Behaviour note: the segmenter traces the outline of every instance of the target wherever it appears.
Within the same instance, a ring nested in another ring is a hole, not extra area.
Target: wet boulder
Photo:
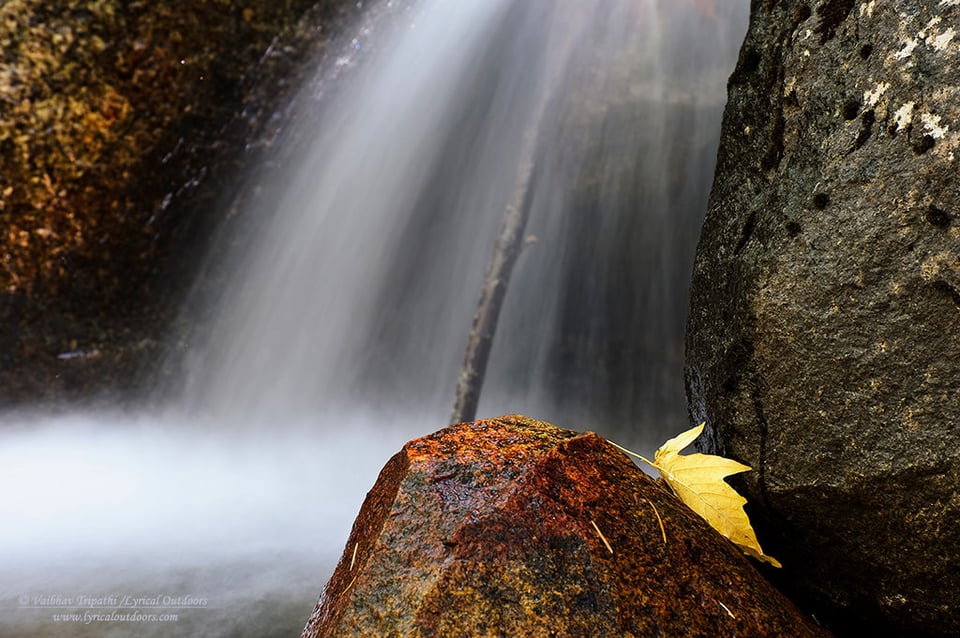
[[[825,0],[818,2],[754,2],[750,28],[729,87],[716,178],[696,260],[687,337],[686,381],[692,421],[709,423],[707,448],[755,467],[743,480],[764,545],[783,561],[782,581],[839,634],[883,636],[960,636],[960,503],[956,489],[960,475],[960,254],[958,155],[960,151],[960,50],[955,26],[960,22],[958,2],[862,2]]]
[[[453,426],[406,444],[385,466],[362,507],[340,561],[304,631],[303,637],[358,635],[389,636],[826,636],[825,632],[812,623],[765,580],[736,548],[600,436],[567,431],[519,415]]]

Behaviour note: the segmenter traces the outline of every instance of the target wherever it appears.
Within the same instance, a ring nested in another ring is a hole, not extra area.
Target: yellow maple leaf
[[[734,543],[746,554],[777,567],[782,567],[777,560],[764,554],[743,507],[747,500],[724,481],[725,477],[751,470],[749,466],[720,456],[698,453],[683,455],[679,453],[701,434],[705,424],[701,424],[665,442],[655,453],[653,462],[618,445],[618,448],[642,460],[657,469],[666,482],[681,500],[715,529]]]

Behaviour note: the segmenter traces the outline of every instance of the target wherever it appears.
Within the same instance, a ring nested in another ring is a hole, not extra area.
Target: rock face
[[[692,420],[709,422],[709,448],[755,467],[745,480],[763,542],[784,564],[783,576],[838,633],[880,636],[960,636],[960,498],[956,495],[960,472],[960,214],[960,45],[960,3],[927,1],[863,2],[828,0],[814,3],[755,1],[750,28],[729,88],[717,173],[695,267],[688,332],[686,380]]]
[[[244,151],[269,132],[270,115],[289,97],[291,83],[286,83],[355,9],[356,2],[301,0],[270,4],[244,0],[200,0],[187,4],[110,0],[65,0],[54,7],[41,0],[5,0],[0,8],[0,220],[0,406],[30,400],[84,396],[100,387],[124,387],[135,383],[139,361],[156,359],[161,329],[170,318],[209,237],[217,200],[249,155]]]
[[[385,466],[359,514],[341,560],[302,636],[826,636],[774,590],[732,545],[598,435],[566,431],[525,417],[512,416],[453,426],[405,445]]]

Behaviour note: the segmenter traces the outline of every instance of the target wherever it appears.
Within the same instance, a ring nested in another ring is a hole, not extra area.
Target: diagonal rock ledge
[[[765,580],[736,548],[601,437],[593,433],[580,434],[518,415],[459,424],[410,442],[386,464],[361,509],[341,559],[304,631],[303,636],[630,636],[827,636]]]

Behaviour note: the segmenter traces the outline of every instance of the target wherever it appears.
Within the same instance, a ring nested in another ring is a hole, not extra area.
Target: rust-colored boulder
[[[826,636],[762,577],[739,551],[599,435],[576,433],[518,415],[456,425],[409,443],[387,463],[360,511],[342,557],[302,636]]]

